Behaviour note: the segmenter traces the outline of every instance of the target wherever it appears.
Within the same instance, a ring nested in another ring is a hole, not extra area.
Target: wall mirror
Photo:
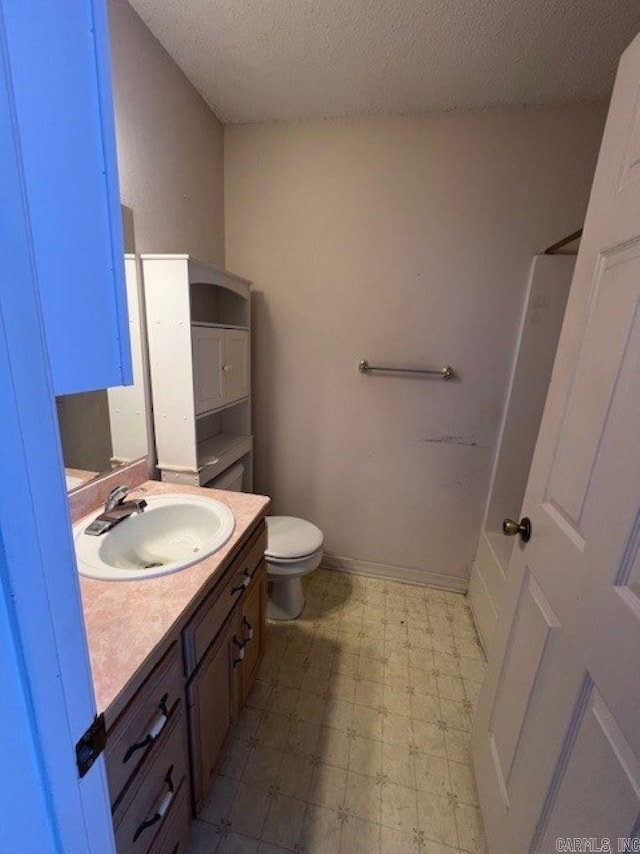
[[[135,254],[135,238],[133,213],[130,208],[122,207],[125,247],[125,268],[134,382],[132,386],[124,386],[56,397],[57,410],[68,492],[117,468],[148,456],[151,436],[148,374],[145,347],[146,340],[143,298],[139,264]]]

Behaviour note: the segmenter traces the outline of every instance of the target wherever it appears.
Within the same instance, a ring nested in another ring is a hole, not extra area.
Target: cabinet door
[[[257,571],[242,607],[242,624],[241,628],[244,653],[244,658],[242,664],[242,701],[244,702],[249,693],[256,675],[264,653],[266,620],[266,564],[263,562]]]
[[[225,330],[221,329],[194,325],[192,329],[192,341],[194,388],[195,410],[197,415],[213,410],[222,406],[225,402],[224,374],[223,370],[225,347]]]
[[[132,383],[124,271],[124,258],[109,61],[109,38],[104,0],[77,0],[65,3],[34,2],[30,0],[2,0],[2,13],[6,30],[6,49],[13,89],[15,132],[20,141],[24,182],[28,201],[33,253],[54,389],[57,395]]]
[[[249,371],[250,365],[249,332],[241,330],[226,330],[225,340],[224,389],[225,404],[247,397],[249,393]]]
[[[193,792],[196,814],[202,809],[212,784],[217,762],[235,716],[238,700],[240,671],[238,665],[240,658],[240,611],[235,610],[215,642],[205,656],[188,687],[188,695]]]

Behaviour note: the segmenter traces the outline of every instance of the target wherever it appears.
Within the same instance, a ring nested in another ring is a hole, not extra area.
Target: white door
[[[249,333],[241,330],[226,330],[225,355],[225,402],[229,403],[247,397],[249,393]]]
[[[197,415],[219,408],[225,403],[224,360],[226,330],[220,328],[192,325],[192,343],[195,411]]]
[[[640,849],[619,847],[618,838],[640,837],[640,174],[640,41],[638,37],[622,57],[599,159],[570,297],[522,512],[532,520],[532,535],[528,544],[519,542],[511,560],[493,654],[480,698],[473,734],[476,773],[490,854],[576,850],[564,846],[566,837],[609,838],[612,851]]]

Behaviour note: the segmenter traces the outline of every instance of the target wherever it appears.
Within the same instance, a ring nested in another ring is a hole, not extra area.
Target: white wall
[[[226,127],[225,132],[226,266],[254,280],[254,357],[256,489],[274,496],[274,512],[306,516],[324,528],[327,551],[336,556],[412,569],[416,578],[439,573],[448,584],[467,578],[479,532],[522,301],[533,254],[582,225],[605,115],[600,104],[434,116]],[[355,367],[361,356],[377,362],[422,366],[449,363],[459,372],[460,382],[360,376]]]
[[[203,260],[224,266],[223,129],[217,118],[126,0],[109,0],[113,84],[121,199],[134,213],[136,251],[141,252],[188,252]]]

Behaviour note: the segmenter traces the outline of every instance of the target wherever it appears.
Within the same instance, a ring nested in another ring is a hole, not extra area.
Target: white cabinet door
[[[230,403],[247,397],[249,393],[249,362],[250,358],[249,345],[249,332],[240,330],[225,330],[225,352],[224,379],[225,403]]]
[[[192,325],[192,343],[195,411],[197,415],[219,408],[225,404],[225,374],[223,370],[225,349],[225,338],[227,330],[218,328]]]
[[[515,545],[491,655],[474,725],[474,760],[489,849],[493,853],[570,851],[566,838],[594,840],[592,851],[638,850],[633,841],[640,833],[640,445],[640,73],[640,36],[624,54],[616,81],[553,374],[524,501],[524,513],[531,518],[531,541]]]
[[[223,407],[249,396],[250,354],[249,331],[197,325],[193,324],[192,329],[192,340],[195,414],[200,415]]]

